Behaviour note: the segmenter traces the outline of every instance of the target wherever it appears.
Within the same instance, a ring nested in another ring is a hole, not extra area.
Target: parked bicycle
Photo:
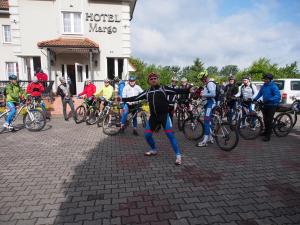
[[[97,123],[99,114],[99,111],[101,99],[98,98],[94,96],[90,98],[84,98],[84,100],[82,104],[76,108],[77,118],[76,123],[81,123],[85,121],[87,125],[92,125]]]
[[[13,118],[11,124],[10,122],[9,126],[12,127],[9,131],[13,131],[14,129],[13,127],[14,123],[22,112],[23,116],[23,124],[26,129],[30,131],[39,131],[43,129],[45,127],[46,123],[46,119],[44,115],[40,110],[36,108],[36,106],[29,101],[25,101],[27,102],[20,102],[19,104],[19,108]],[[5,122],[6,118],[10,112],[10,109],[6,109],[5,112],[1,113],[0,116],[0,133],[1,133],[6,129],[2,126]]]

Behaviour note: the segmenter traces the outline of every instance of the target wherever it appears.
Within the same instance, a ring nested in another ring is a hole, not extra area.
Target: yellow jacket
[[[101,92],[102,92],[102,96],[107,100],[109,100],[113,97],[114,91],[113,87],[110,85],[106,86],[104,85],[102,89],[97,93],[96,92],[96,96],[101,96]]]

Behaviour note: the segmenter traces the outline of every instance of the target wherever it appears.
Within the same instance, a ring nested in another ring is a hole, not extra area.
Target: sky
[[[153,63],[159,65],[176,65],[183,66],[192,65],[195,58],[199,57],[206,67],[213,66],[238,65],[240,69],[249,67],[254,61],[261,57],[265,57],[282,66],[296,61],[300,64],[300,0],[186,0],[138,0],[135,9],[131,25],[132,43],[132,56],[139,58],[149,64]]]

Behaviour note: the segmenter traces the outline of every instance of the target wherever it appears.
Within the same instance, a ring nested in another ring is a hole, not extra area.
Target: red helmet
[[[156,73],[152,72],[148,74],[148,80],[151,80],[149,79],[156,77],[154,78],[158,78],[158,75]]]

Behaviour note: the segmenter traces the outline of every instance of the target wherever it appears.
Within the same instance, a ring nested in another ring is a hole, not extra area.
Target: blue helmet
[[[134,76],[130,76],[129,79],[129,81],[135,81],[136,79],[136,77]]]
[[[9,75],[9,80],[17,80],[17,76],[13,74]]]

